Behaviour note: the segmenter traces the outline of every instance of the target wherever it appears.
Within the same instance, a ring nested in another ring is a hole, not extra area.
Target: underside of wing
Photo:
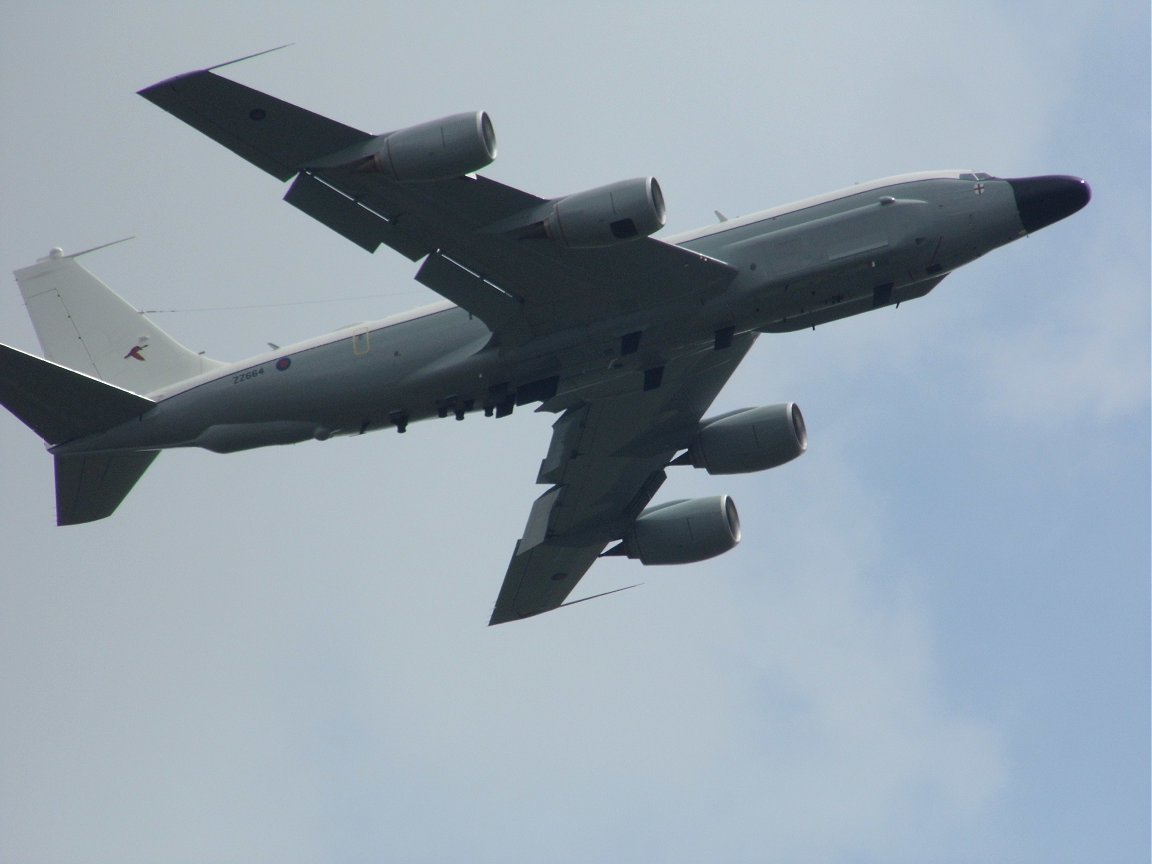
[[[142,96],[280,180],[288,180],[311,161],[371,138],[368,134],[217,75],[206,69],[174,77],[139,91]]]
[[[522,537],[516,544],[490,623],[496,624],[532,616],[562,606],[579,581],[610,542],[622,538],[665,481],[665,469],[678,451],[689,446],[702,416],[753,343],[755,337],[747,334],[722,351],[706,351],[669,363],[661,387],[646,391],[620,380],[615,392],[600,391],[569,407],[554,424],[549,450],[541,465],[538,482],[552,485],[535,501]]]
[[[141,95],[280,180],[296,178],[285,197],[289,203],[371,252],[383,243],[415,261],[427,257],[417,276],[419,281],[483,320],[502,344],[515,344],[612,315],[639,312],[656,303],[707,300],[729,284],[736,272],[726,264],[699,253],[636,234],[634,220],[624,217],[611,224],[613,232],[602,246],[573,245],[560,230],[545,230],[564,199],[543,199],[474,174],[470,159],[455,160],[448,146],[460,130],[476,126],[478,139],[460,146],[481,152],[480,166],[495,156],[495,140],[485,114],[461,115],[382,135],[371,135],[204,70],[175,77],[140,91]],[[587,199],[588,192],[572,197],[610,207],[619,197],[616,184]],[[570,211],[582,217],[586,211],[569,206]]]

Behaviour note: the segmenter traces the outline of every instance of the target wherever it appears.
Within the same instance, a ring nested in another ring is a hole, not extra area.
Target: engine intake
[[[496,139],[491,121],[487,113],[482,111],[454,115],[392,132],[375,139],[374,145],[377,149],[355,165],[358,170],[379,172],[399,182],[416,182],[448,179],[474,172],[490,164],[497,155]]]
[[[739,517],[734,502],[726,495],[704,498],[679,500],[648,508],[637,518],[623,541],[620,551],[646,565],[677,564],[691,563],[714,557],[729,550],[739,543],[741,537]]]
[[[543,220],[544,233],[551,239],[563,246],[571,248],[589,248],[607,246],[648,236],[664,226],[666,217],[663,194],[655,178],[649,177],[621,181],[558,199]]]
[[[798,405],[791,403],[743,409],[702,421],[699,431],[683,459],[695,467],[704,469],[710,474],[730,474],[760,471],[779,466],[799,457],[808,448],[806,427]]]

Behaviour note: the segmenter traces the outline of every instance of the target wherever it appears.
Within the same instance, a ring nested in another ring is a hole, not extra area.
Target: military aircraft
[[[968,170],[924,172],[882,179],[658,240],[651,236],[665,224],[665,202],[655,178],[636,178],[558,198],[539,198],[476,174],[497,156],[493,124],[485,112],[461,114],[380,135],[363,132],[220,76],[211,66],[146,87],[140,95],[289,185],[284,200],[371,253],[382,243],[420,264],[414,278],[446,299],[437,304],[227,364],[201,356],[179,344],[59,249],[15,274],[47,360],[0,345],[0,401],[44,440],[54,458],[58,524],[76,524],[109,516],[163,448],[198,447],[221,453],[390,428],[402,433],[414,422],[480,412],[501,418],[530,403],[558,415],[537,481],[550,487],[536,499],[505,575],[489,623],[512,621],[560,607],[599,556],[621,554],[648,564],[690,563],[721,554],[739,542],[742,530],[735,506],[727,495],[651,504],[672,466],[693,466],[714,475],[760,471],[791,461],[807,449],[807,433],[801,411],[793,402],[703,416],[759,335],[807,328],[925,296],[957,267],[1082,209],[1091,198],[1088,183],[1071,175],[1004,179]]]

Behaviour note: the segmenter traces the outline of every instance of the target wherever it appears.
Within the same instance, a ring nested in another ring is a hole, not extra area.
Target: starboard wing
[[[600,384],[595,392],[559,394],[555,399],[572,402],[555,422],[549,450],[541,465],[537,482],[552,484],[534,503],[522,537],[517,542],[489,624],[518,620],[560,607],[609,542],[622,538],[665,481],[664,469],[678,451],[690,445],[700,419],[752,345],[755,336],[740,336],[727,349],[690,355],[666,366],[660,387],[647,390],[631,374]]]

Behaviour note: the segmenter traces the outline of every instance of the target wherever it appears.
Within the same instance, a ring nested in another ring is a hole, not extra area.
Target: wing
[[[522,537],[517,543],[489,624],[496,624],[527,617],[560,607],[609,542],[621,538],[665,481],[664,469],[676,453],[690,444],[701,417],[754,342],[754,334],[739,337],[726,349],[687,356],[666,365],[660,387],[645,391],[634,375],[597,385],[596,391],[567,396],[574,401],[555,423],[548,453],[541,465],[538,482],[553,485],[535,501]]]
[[[515,344],[613,314],[636,312],[657,303],[714,296],[732,280],[736,270],[715,259],[650,238],[594,249],[567,249],[546,238],[530,239],[499,227],[548,203],[543,199],[476,175],[419,183],[395,182],[384,175],[342,167],[325,167],[335,154],[368,151],[376,137],[204,70],[179,76],[141,90],[139,94],[281,180],[296,178],[284,199],[370,252],[384,243],[415,261],[427,257],[415,278],[483,320],[503,344]]]
[[[502,346],[516,345],[613,316],[630,314],[674,303],[704,303],[724,290],[737,273],[731,266],[707,256],[647,237],[592,250],[568,248],[521,227],[551,202],[478,175],[409,183],[354,168],[379,148],[381,139],[203,70],[178,76],[140,91],[144,97],[282,181],[295,178],[284,199],[371,253],[383,243],[414,261],[424,259],[415,278],[484,321]],[[669,360],[660,372],[623,371],[597,378],[595,384],[552,397],[542,408],[560,413],[538,480],[551,486],[534,504],[502,585],[491,623],[515,620],[559,607],[608,543],[623,536],[665,480],[664,467],[692,439],[702,415],[756,338],[747,334],[721,350],[710,350]]]

